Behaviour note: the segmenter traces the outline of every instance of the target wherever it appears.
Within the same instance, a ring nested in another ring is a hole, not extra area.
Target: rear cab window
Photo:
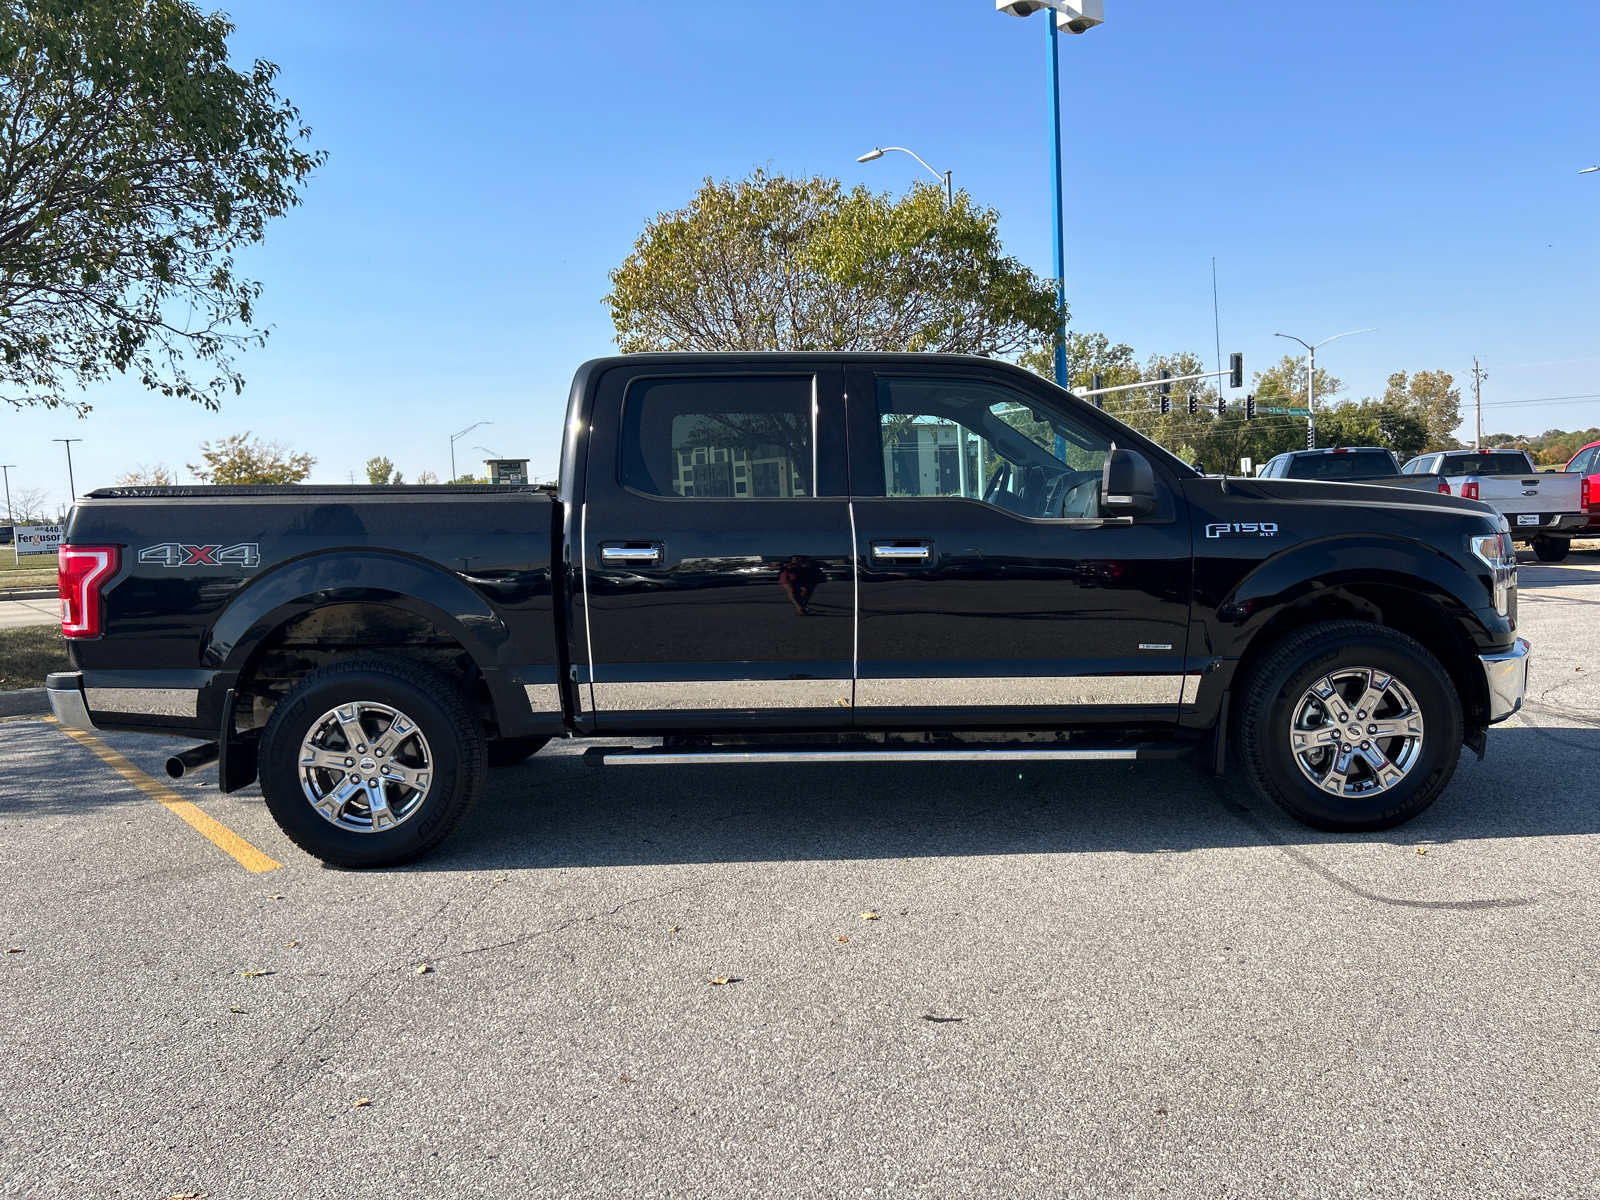
[[[1297,479],[1334,480],[1377,477],[1398,474],[1395,461],[1389,452],[1364,451],[1347,453],[1309,454],[1294,459],[1289,465],[1287,477]]]
[[[1449,475],[1501,476],[1529,474],[1533,469],[1523,452],[1487,452],[1447,456],[1442,472]]]

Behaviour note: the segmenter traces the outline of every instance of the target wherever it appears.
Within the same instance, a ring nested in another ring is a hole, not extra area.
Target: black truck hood
[[[1498,517],[1497,511],[1488,504],[1441,493],[1348,482],[1276,479],[1230,480],[1229,487],[1245,494],[1273,500],[1367,506],[1388,509],[1404,506],[1451,510],[1467,514]]]

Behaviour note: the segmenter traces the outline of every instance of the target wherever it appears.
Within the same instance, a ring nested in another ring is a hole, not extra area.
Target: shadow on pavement
[[[426,870],[465,870],[801,860],[830,860],[1098,852],[1154,853],[1261,845],[1261,833],[1231,813],[1196,769],[1183,763],[1040,765],[1035,764],[865,765],[588,768],[576,754],[546,752],[519,766],[498,770],[470,822],[440,851],[418,866]],[[1302,845],[1356,840],[1400,843],[1600,833],[1600,812],[1587,789],[1559,782],[1584,776],[1600,751],[1600,729],[1523,727],[1495,729],[1488,759],[1480,764],[1467,752],[1451,786],[1429,811],[1403,827],[1381,834],[1343,836],[1320,833],[1290,821],[1251,792],[1236,765],[1231,766],[1224,793],[1283,839]]]

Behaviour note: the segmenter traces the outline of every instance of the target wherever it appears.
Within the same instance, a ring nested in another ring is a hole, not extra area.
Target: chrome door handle
[[[871,549],[871,557],[893,561],[927,561],[931,555],[931,549],[925,544],[917,545],[872,544]]]
[[[603,544],[600,549],[600,557],[603,565],[625,565],[660,564],[664,557],[664,545],[658,542],[642,543]]]

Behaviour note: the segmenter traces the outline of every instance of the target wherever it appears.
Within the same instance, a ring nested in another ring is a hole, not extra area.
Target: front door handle
[[[873,558],[881,561],[918,563],[928,561],[931,557],[931,546],[926,542],[914,542],[903,540],[896,542],[875,542],[871,544],[870,551]]]
[[[635,541],[629,542],[603,543],[600,548],[601,565],[612,566],[635,565],[659,565],[663,562],[665,550],[664,543],[656,542]]]

